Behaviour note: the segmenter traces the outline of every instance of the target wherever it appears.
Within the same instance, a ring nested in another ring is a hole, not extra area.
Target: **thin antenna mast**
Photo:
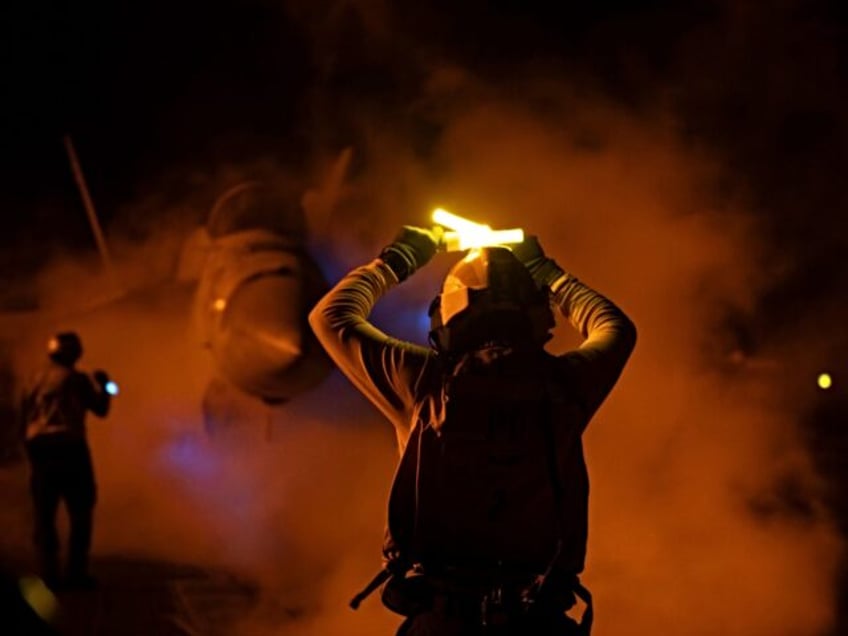
[[[111,281],[114,289],[119,292],[121,288],[118,284],[117,279],[111,258],[83,173],[70,135],[64,135],[64,143],[69,159],[76,184],[79,190],[87,215],[105,270]]]

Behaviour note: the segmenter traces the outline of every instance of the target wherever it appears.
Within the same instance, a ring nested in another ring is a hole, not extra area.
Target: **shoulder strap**
[[[549,369],[545,369],[545,395],[543,407],[543,416],[541,424],[545,438],[546,454],[546,459],[556,510],[555,521],[558,538],[555,550],[544,572],[537,577],[532,587],[532,594],[538,594],[553,570],[560,556],[563,547],[565,523],[563,517],[563,487],[556,455],[556,435],[553,419],[553,385]],[[529,592],[525,600],[531,601]],[[546,360],[546,365],[550,364]]]
[[[542,424],[547,446],[546,459],[548,465],[557,513],[555,517],[557,528],[558,538],[556,551],[546,569],[521,596],[525,605],[532,605],[553,570],[563,547],[565,522],[563,518],[562,502],[564,498],[563,487],[556,455],[556,433],[553,420],[553,394],[560,388],[554,386],[548,362],[548,367],[545,375],[546,395],[543,411],[545,416]],[[586,606],[578,626],[580,636],[590,636],[593,622],[593,605],[591,593],[579,580],[575,574],[572,584],[572,590],[577,597],[584,602]]]

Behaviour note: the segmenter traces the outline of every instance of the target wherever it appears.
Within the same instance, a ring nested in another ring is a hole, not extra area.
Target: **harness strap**
[[[546,443],[546,459],[556,510],[555,521],[558,538],[554,552],[546,568],[527,589],[523,596],[523,602],[528,606],[532,605],[550,575],[554,569],[562,551],[564,539],[564,524],[562,507],[563,497],[563,486],[560,477],[556,453],[556,435],[553,422],[553,394],[554,388],[551,381],[550,372],[546,370],[545,387],[545,397],[543,409],[543,416],[541,424]]]

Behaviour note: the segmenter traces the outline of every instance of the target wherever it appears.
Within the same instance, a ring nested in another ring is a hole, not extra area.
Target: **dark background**
[[[392,42],[375,41],[353,3],[195,2],[122,3],[117,8],[59,2],[5,9],[3,180],[2,201],[9,239],[26,241],[34,224],[40,227],[38,242],[71,236],[83,243],[89,232],[76,213],[46,216],[49,202],[78,203],[60,137],[72,134],[104,224],[144,187],[178,187],[190,171],[263,153],[302,167],[317,150],[355,143],[345,125],[345,105],[356,103],[381,112],[390,120],[410,119],[403,106],[417,94],[423,54],[467,67],[481,77],[506,83],[536,67],[540,73],[556,70],[581,89],[601,91],[635,111],[661,101],[670,102],[685,134],[716,149],[748,189],[752,210],[766,218],[774,242],[800,256],[795,280],[786,281],[780,293],[830,295],[843,278],[840,267],[846,197],[838,176],[846,158],[846,80],[845,9],[837,2],[722,3],[708,2],[675,3],[661,1],[634,3],[563,3],[544,9],[517,2],[428,3],[422,6],[390,6]],[[426,144],[426,121],[420,121],[417,143]]]
[[[318,157],[358,143],[350,114],[363,111],[408,134],[409,144],[425,157],[439,120],[410,110],[429,60],[456,65],[507,91],[511,81],[531,73],[567,78],[575,90],[600,93],[636,115],[662,102],[676,117],[681,136],[717,155],[734,178],[721,185],[725,196],[742,198],[765,232],[765,241],[789,263],[745,316],[727,314],[726,330],[749,355],[783,340],[805,341],[817,314],[848,318],[848,204],[844,177],[848,148],[848,43],[844,2],[567,2],[544,9],[525,2],[468,2],[388,3],[379,11],[363,11],[355,2],[165,2],[154,0],[142,3],[29,3],[3,9],[3,129],[0,135],[3,305],[6,310],[34,305],[23,284],[51,252],[94,250],[62,144],[65,133],[73,137],[104,227],[122,222],[120,210],[152,188],[175,199],[187,196],[199,177],[222,165],[265,156],[304,174]],[[846,408],[848,333],[839,319],[821,324],[832,345],[822,367],[833,369],[836,384],[804,417],[803,428],[819,467],[831,485],[828,502],[844,532],[848,534]],[[848,630],[848,582],[842,585],[838,634]],[[354,160],[367,165],[367,153]]]

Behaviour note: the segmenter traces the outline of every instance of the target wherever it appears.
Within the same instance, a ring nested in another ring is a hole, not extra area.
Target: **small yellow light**
[[[213,306],[215,310],[220,312],[224,310],[226,306],[226,300],[222,298],[219,298],[214,301]]]
[[[817,379],[817,383],[819,387],[824,390],[831,388],[833,383],[831,375],[827,373],[820,373]]]
[[[58,607],[58,603],[55,596],[40,578],[33,576],[27,576],[19,579],[19,588],[21,595],[34,612],[43,620],[49,623],[55,618]]]

